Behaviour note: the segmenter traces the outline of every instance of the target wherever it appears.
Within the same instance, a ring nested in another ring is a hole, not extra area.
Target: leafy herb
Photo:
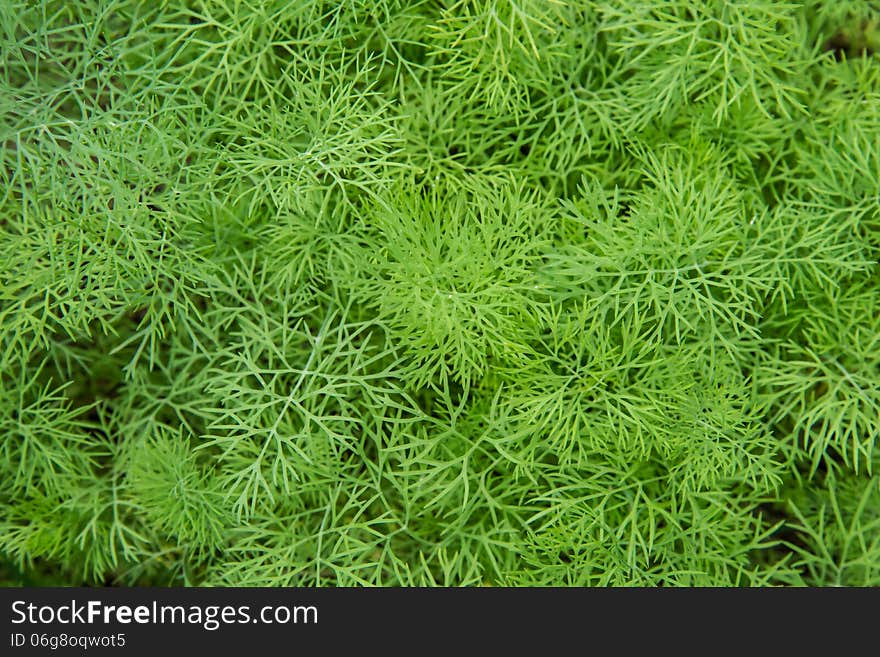
[[[0,577],[8,584],[367,585],[880,585],[880,274],[880,7],[865,1],[425,0],[231,1],[38,0],[0,5]]]

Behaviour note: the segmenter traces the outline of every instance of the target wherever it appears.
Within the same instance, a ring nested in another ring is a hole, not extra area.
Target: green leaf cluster
[[[0,579],[4,584],[538,586],[877,586],[880,575],[880,5],[866,0],[669,0],[166,0],[11,0],[0,4]]]

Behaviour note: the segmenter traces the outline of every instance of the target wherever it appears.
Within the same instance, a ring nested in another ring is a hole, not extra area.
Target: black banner
[[[770,644],[789,648],[823,626],[833,633],[809,638],[812,647],[824,637],[839,648],[857,637],[848,628],[871,627],[877,616],[878,591],[793,590],[497,589],[315,589],[1,588],[3,631],[0,655],[74,653],[157,654],[158,650],[176,654],[190,648],[217,654],[336,654],[343,650],[358,650],[370,654],[408,654],[452,650],[469,654],[477,651],[552,654],[548,651],[604,654],[635,648],[657,650],[693,643],[700,636],[717,646],[767,649]],[[821,609],[821,624],[805,622]]]

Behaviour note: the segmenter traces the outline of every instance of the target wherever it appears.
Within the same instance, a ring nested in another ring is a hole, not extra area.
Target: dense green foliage
[[[0,579],[8,584],[410,585],[880,585],[880,6],[851,0],[448,0],[1,0],[0,22]]]

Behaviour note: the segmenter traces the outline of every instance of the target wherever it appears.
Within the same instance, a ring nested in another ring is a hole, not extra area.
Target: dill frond
[[[880,500],[877,480],[880,403],[880,18],[876,3],[859,0],[649,2],[642,0],[251,0],[37,0],[0,3],[0,556],[10,583],[279,586],[641,585],[664,586],[877,585],[880,581]]]

